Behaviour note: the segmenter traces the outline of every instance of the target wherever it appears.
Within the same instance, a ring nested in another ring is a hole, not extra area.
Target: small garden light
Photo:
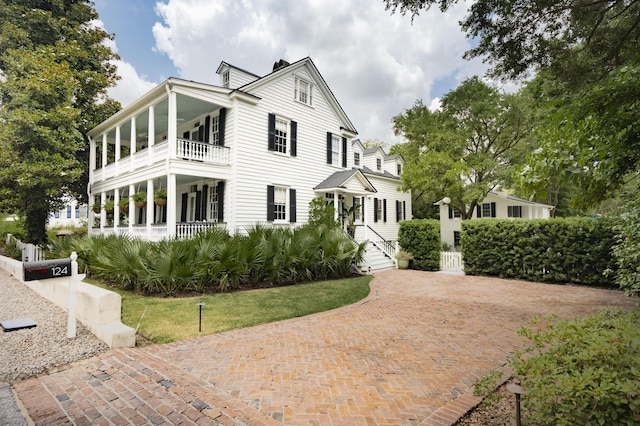
[[[201,299],[197,304],[199,307],[199,332],[201,332],[202,328],[202,307],[204,304]]]
[[[520,396],[527,393],[527,390],[520,386],[520,381],[515,381],[514,383],[507,385],[507,390],[515,394],[516,400],[516,425],[521,426],[520,398]]]

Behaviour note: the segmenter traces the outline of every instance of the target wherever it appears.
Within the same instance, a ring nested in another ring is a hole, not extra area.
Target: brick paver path
[[[515,331],[535,315],[555,313],[563,317],[588,314],[606,306],[632,306],[637,302],[616,291],[411,271],[390,270],[376,274],[370,296],[362,302],[337,310],[290,320],[222,333],[188,341],[142,348],[113,350],[55,373],[17,383],[15,389],[36,424],[125,424],[370,425],[450,425],[478,402],[472,395],[472,385],[490,370],[503,365],[520,340]]]

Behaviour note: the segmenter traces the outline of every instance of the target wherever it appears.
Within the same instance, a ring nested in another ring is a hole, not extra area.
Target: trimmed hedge
[[[613,220],[604,218],[566,218],[547,220],[471,220],[462,222],[461,243],[466,275],[481,275],[520,279],[541,282],[570,283],[597,286],[608,286],[615,287],[615,276],[616,264],[612,254],[612,248],[616,241]]]
[[[419,270],[432,271],[438,271],[440,268],[440,253],[441,249],[440,234],[440,226],[439,221],[431,219],[421,219],[419,220],[401,221],[398,237],[398,242],[404,251],[410,252],[415,257],[410,263],[410,268]]]

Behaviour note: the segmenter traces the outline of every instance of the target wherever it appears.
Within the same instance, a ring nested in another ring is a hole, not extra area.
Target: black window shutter
[[[268,185],[267,188],[267,221],[274,221],[274,186]]]
[[[291,120],[290,124],[291,140],[291,144],[290,155],[292,156],[296,156],[297,154],[297,122]]]
[[[342,167],[347,167],[347,141],[346,137],[343,137],[342,140]]]
[[[377,222],[378,220],[378,199],[376,198],[374,198],[374,222]]]
[[[294,224],[297,220],[296,198],[296,191],[295,189],[291,189],[289,190],[290,202],[290,222]]]
[[[220,223],[224,222],[224,197],[225,185],[225,181],[219,181],[217,186],[218,206],[218,218],[217,218]]]
[[[406,220],[406,201],[402,201],[402,219],[405,220]]]
[[[477,218],[481,218],[482,216],[482,207],[481,205],[477,205],[476,212],[476,214]]]
[[[491,217],[494,218],[496,217],[496,204],[497,203],[493,202],[491,204]]]
[[[210,130],[211,118],[208,114],[205,119],[204,130],[204,142],[209,143],[210,141]]]
[[[226,113],[226,108],[221,108],[219,111],[219,146],[225,146],[225,135]]]
[[[274,114],[269,113],[268,116],[268,150],[274,151],[275,149],[275,118],[276,118]]]
[[[451,206],[449,206],[448,211],[448,218],[451,219],[453,218],[453,210]]]
[[[187,220],[187,209],[188,197],[188,193],[184,193],[182,194],[181,213],[181,222],[186,222]]]
[[[387,200],[385,199],[383,199],[383,221],[386,222],[387,222]]]
[[[185,131],[184,133],[183,131],[183,139],[188,139],[186,140],[190,139],[190,133],[189,131]]]
[[[365,208],[365,196],[361,197],[362,219],[364,222]]]
[[[196,194],[196,203],[195,220],[198,221],[202,219],[201,215],[202,209],[202,191],[197,191]]]
[[[162,205],[162,216],[161,221],[162,223],[166,223],[167,206],[166,203],[163,207]]]
[[[201,217],[202,220],[207,220],[207,209],[209,198],[209,189],[208,185],[204,184],[202,190]]]
[[[332,164],[332,149],[331,151],[332,145],[332,134],[329,132],[327,132],[327,164]]]
[[[401,208],[400,201],[396,200],[396,218],[396,222],[399,222],[401,219]]]

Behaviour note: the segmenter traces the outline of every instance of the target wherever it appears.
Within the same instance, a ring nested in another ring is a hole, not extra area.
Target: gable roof
[[[369,155],[374,154],[379,151],[382,153],[383,157],[385,157],[385,153],[383,149],[379,146],[376,147],[368,148],[367,147],[364,151],[364,155]]]
[[[541,203],[535,202],[514,196],[505,192],[490,191],[488,195],[492,195],[496,197],[505,199],[522,203],[531,205],[535,205],[550,208],[550,209],[554,208],[553,206]]]
[[[365,191],[374,192],[378,192],[372,184],[359,168],[352,168],[351,170],[347,170],[335,172],[315,187],[313,189],[316,191],[325,190],[323,191],[338,190],[342,190],[347,189],[347,183],[354,179],[359,180]]]
[[[249,93],[254,90],[261,88],[275,80],[298,69],[305,68],[309,74],[313,79],[315,84],[323,95],[329,105],[334,111],[342,124],[341,129],[357,135],[357,131],[336,98],[310,57],[306,57],[291,64],[277,69],[266,75],[237,89]]]
[[[233,68],[242,72],[246,74],[254,76],[259,80],[260,76],[256,74],[241,68],[228,63],[222,60],[219,66],[216,71],[217,74],[219,74],[221,70],[224,66],[228,66],[229,68]]]
[[[388,172],[387,171],[381,172],[374,171],[369,168],[363,165],[362,170],[364,174],[371,175],[379,177],[383,177],[392,179],[397,180],[401,180],[400,177],[399,177]]]

